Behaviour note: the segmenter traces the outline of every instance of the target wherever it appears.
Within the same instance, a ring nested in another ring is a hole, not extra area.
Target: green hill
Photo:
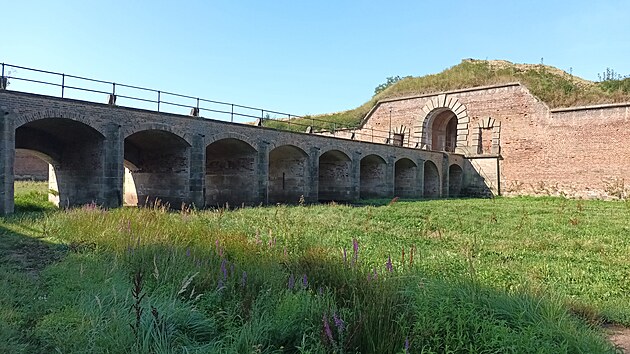
[[[317,130],[327,130],[358,127],[369,111],[380,100],[391,98],[418,95],[474,87],[514,82],[519,82],[527,87],[531,93],[547,104],[551,108],[622,102],[630,102],[630,77],[622,78],[608,69],[600,82],[593,82],[572,75],[554,67],[540,64],[515,64],[507,61],[497,60],[489,61],[485,60],[465,59],[459,64],[436,74],[419,77],[407,77],[397,82],[374,96],[366,103],[354,109],[340,112],[305,117],[291,120],[292,124],[275,121],[265,122],[265,126],[299,131],[303,131],[305,126],[312,126]]]

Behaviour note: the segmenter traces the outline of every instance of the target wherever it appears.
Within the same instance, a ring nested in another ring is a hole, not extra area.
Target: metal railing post
[[[65,84],[65,73],[62,73],[62,77],[61,94],[61,98],[64,98]]]
[[[8,84],[8,80],[9,79],[5,78],[5,65],[6,64],[2,63],[2,71],[0,77],[0,90],[4,90],[7,88]]]
[[[160,107],[161,95],[161,91],[157,91],[158,95],[157,106],[157,111],[160,112]]]
[[[231,121],[233,124],[234,120],[234,104],[231,104]]]
[[[116,88],[116,84],[114,83],[112,83],[112,96],[115,96],[116,94],[115,90]]]

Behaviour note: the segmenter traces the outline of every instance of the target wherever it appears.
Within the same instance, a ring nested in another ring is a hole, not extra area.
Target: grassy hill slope
[[[354,109],[340,112],[296,119],[292,122],[304,125],[287,126],[284,122],[270,122],[265,126],[302,131],[304,126],[311,125],[317,129],[331,130],[333,127],[337,129],[344,127],[353,128],[359,126],[369,111],[380,100],[399,97],[418,95],[474,87],[514,82],[519,82],[527,87],[531,93],[547,104],[551,108],[622,102],[630,102],[630,78],[622,78],[607,74],[602,82],[592,82],[572,75],[554,67],[540,64],[516,64],[506,61],[494,60],[494,61],[466,59],[459,64],[436,74],[419,77],[410,77],[402,79],[371,98],[368,102]]]

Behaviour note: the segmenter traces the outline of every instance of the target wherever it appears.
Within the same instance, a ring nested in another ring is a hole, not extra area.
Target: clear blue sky
[[[84,0],[42,1],[20,0],[4,2],[0,8],[2,26],[0,57],[2,62],[135,85],[300,114],[316,114],[353,108],[370,99],[375,87],[389,76],[431,74],[457,64],[464,58],[503,59],[515,62],[549,64],[594,81],[607,66],[624,76],[630,73],[630,1],[390,1],[184,1]]]

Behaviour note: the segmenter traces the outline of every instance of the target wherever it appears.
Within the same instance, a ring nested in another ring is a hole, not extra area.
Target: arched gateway
[[[417,122],[414,133],[418,140],[418,143],[421,148],[431,150],[453,152],[459,152],[466,147],[468,138],[468,125],[470,121],[466,108],[457,98],[449,96],[445,94],[442,94],[429,100],[422,109],[422,113]]]

